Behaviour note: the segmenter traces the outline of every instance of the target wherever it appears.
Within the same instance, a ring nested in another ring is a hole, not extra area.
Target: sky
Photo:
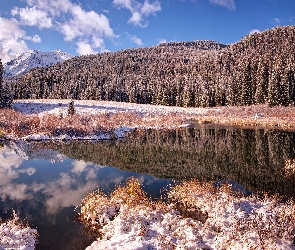
[[[0,57],[3,63],[10,61],[28,50],[38,50],[45,51],[62,50],[75,56],[149,46],[153,46],[164,42],[177,41],[212,40],[226,44],[237,42],[248,34],[258,32],[278,26],[295,25],[295,0],[0,0]]]

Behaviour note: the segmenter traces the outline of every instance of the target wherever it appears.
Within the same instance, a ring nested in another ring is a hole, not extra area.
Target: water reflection
[[[84,236],[81,232],[82,228],[79,224],[74,222],[75,215],[74,208],[78,205],[88,192],[95,190],[98,186],[106,192],[110,190],[130,176],[134,175],[138,177],[144,185],[154,183],[161,186],[167,185],[168,182],[149,176],[132,173],[101,165],[82,160],[77,160],[69,158],[50,148],[37,143],[13,142],[9,142],[0,150],[0,216],[4,219],[10,216],[12,207],[23,218],[27,218],[31,226],[38,229],[40,236],[37,249],[82,249],[91,243],[92,239]]]
[[[31,226],[37,228],[40,235],[38,249],[82,249],[89,245],[92,239],[84,237],[81,232],[81,226],[74,222],[75,213],[74,209],[87,194],[98,187],[107,192],[130,176],[136,176],[144,186],[144,190],[149,194],[155,197],[160,196],[160,190],[174,179],[197,178],[203,180],[223,180],[234,184],[242,190],[274,192],[290,197],[295,197],[295,174],[286,173],[286,161],[291,167],[295,154],[295,144],[294,133],[286,132],[229,128],[199,127],[168,131],[136,131],[125,140],[108,142],[82,142],[60,143],[54,142],[42,143],[8,142],[0,149],[0,217],[7,218],[13,207],[23,218],[27,218]]]
[[[253,191],[264,191],[272,193],[277,193],[290,197],[295,197],[294,175],[287,175],[284,166],[287,161],[295,157],[295,140],[294,133],[279,131],[269,131],[261,129],[215,128],[199,127],[170,131],[137,131],[134,135],[123,141],[90,143],[91,142],[74,142],[70,144],[58,144],[52,143],[47,146],[70,157],[103,165],[109,165],[124,170],[148,174],[160,178],[175,179],[196,178],[204,180],[232,180]]]

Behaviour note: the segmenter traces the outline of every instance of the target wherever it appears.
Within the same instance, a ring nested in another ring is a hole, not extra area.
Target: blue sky
[[[68,52],[73,55],[89,54],[107,51],[115,51],[127,48],[133,48],[151,46],[167,41],[213,40],[227,44],[236,42],[248,34],[255,31],[259,32],[280,25],[295,25],[295,0],[94,0],[1,0],[0,5],[0,56],[3,62],[7,62],[27,50],[34,49],[45,51],[51,51],[59,49]]]

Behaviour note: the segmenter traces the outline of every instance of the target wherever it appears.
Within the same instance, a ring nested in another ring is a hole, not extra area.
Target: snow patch
[[[31,228],[19,222],[19,220],[18,216],[17,216],[14,211],[14,215],[13,219],[7,221],[0,224],[0,249],[13,249],[30,250],[34,250],[35,248],[36,239],[37,235],[37,230]]]

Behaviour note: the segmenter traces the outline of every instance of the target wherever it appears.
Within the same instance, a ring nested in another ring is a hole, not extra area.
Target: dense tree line
[[[58,63],[50,67],[36,68],[21,77],[5,79],[10,83],[11,91],[16,99],[23,98],[59,98],[106,100],[190,107],[208,107],[228,105],[246,105],[267,103],[271,106],[282,105],[295,105],[295,26],[287,26],[285,27],[278,27],[259,33],[250,34],[235,44],[225,45],[211,41],[177,42],[166,43],[151,47],[110,52],[94,55],[75,57],[62,63]]]

